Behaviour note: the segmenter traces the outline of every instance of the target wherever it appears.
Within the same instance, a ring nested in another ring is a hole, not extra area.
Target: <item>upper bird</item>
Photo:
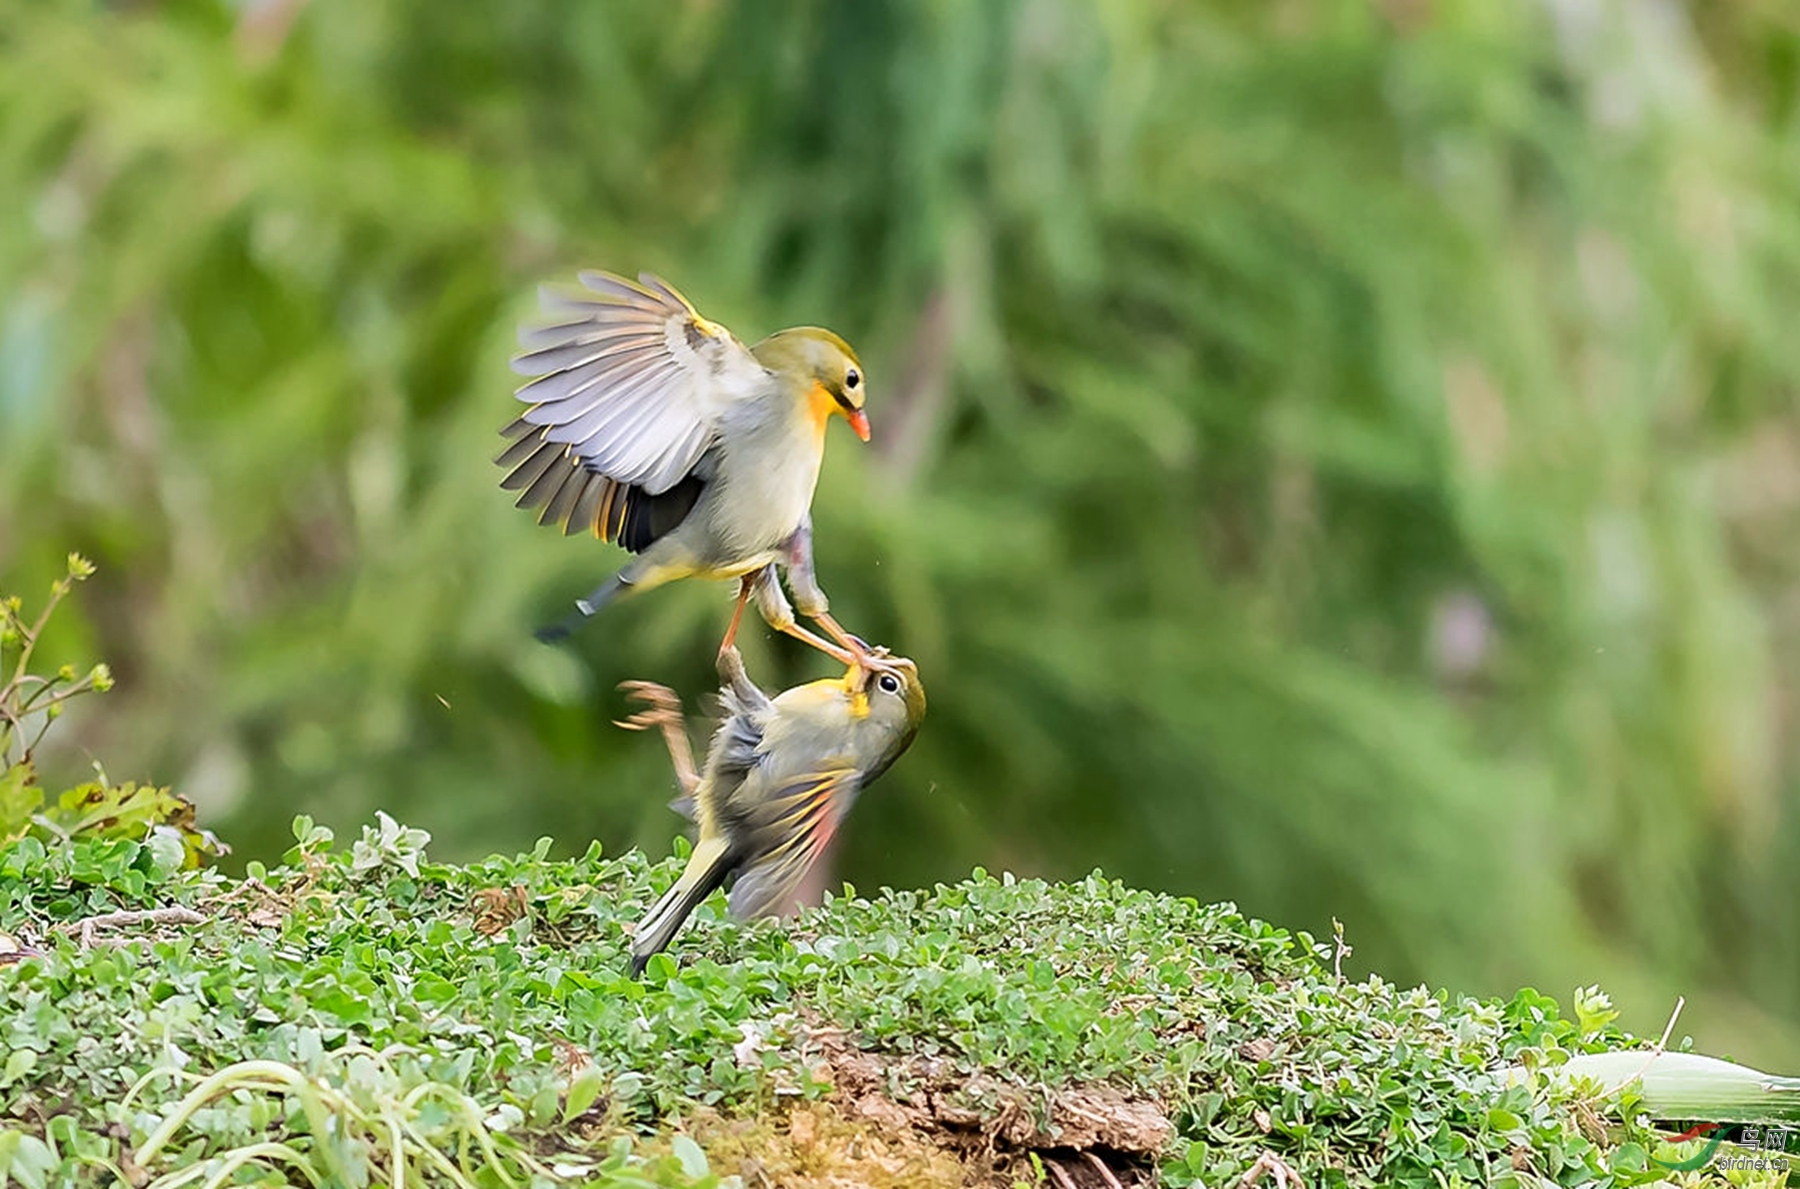
[[[830,418],[842,417],[864,442],[871,434],[863,406],[867,379],[854,351],[835,333],[815,326],[781,330],[748,348],[727,329],[706,319],[672,286],[646,272],[635,282],[607,272],[579,273],[585,292],[544,289],[540,303],[554,324],[522,330],[514,371],[534,378],[515,394],[531,407],[501,432],[514,441],[495,461],[510,469],[501,487],[522,492],[516,506],[543,509],[538,523],[562,525],[569,536],[587,530],[638,555],[577,606],[578,613],[537,634],[554,641],[621,594],[692,576],[740,579],[737,603],[720,651],[732,646],[746,601],[754,595],[767,623],[847,663],[868,663],[868,648],[833,621],[813,568],[810,511]],[[832,638],[830,642],[799,625],[775,575],[784,566],[796,604]]]
[[[695,767],[679,699],[666,688],[646,682],[627,682],[625,688],[651,706],[620,725],[638,729],[661,728],[683,793],[675,805],[698,823],[698,837],[682,874],[634,929],[631,945],[633,975],[641,973],[651,956],[665,948],[695,907],[730,877],[729,910],[741,920],[786,910],[807,871],[822,855],[859,792],[880,777],[911,745],[926,711],[925,692],[911,660],[881,656],[887,665],[876,671],[854,663],[842,678],[813,681],[769,697],[748,678],[736,648],[725,648],[717,655],[725,717],[715,733],[702,770]]]

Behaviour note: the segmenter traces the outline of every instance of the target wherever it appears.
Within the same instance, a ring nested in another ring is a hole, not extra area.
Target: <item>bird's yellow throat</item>
[[[812,416],[817,434],[822,438],[831,416],[838,411],[837,401],[821,382],[814,381],[807,394],[808,408]]]

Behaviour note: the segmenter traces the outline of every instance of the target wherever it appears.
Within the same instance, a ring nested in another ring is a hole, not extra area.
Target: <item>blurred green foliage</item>
[[[1782,4],[1355,2],[684,3],[0,0],[0,473],[0,577],[31,590],[77,548],[103,563],[83,612],[53,643],[110,660],[122,687],[82,745],[193,796],[243,857],[274,853],[297,810],[346,826],[383,807],[465,856],[552,835],[663,849],[676,825],[660,746],[612,729],[618,679],[648,677],[701,693],[730,589],[689,583],[610,610],[565,652],[528,635],[619,563],[612,550],[538,529],[496,489],[497,429],[515,412],[506,360],[536,284],[590,266],[657,269],[742,336],[813,321],[843,332],[869,364],[873,447],[833,431],[816,510],[820,572],[842,622],[919,660],[933,704],[920,744],[851,819],[839,876],[912,887],[986,866],[1062,877],[1093,868],[1323,932],[1336,914],[1387,974],[1479,989],[1607,981],[1636,1029],[1655,1033],[1679,989],[1705,1047],[1800,1064],[1800,907],[1790,684],[1800,633],[1800,433],[1792,403],[1800,362],[1800,24]],[[767,686],[821,673],[820,658],[752,632],[750,664]]]

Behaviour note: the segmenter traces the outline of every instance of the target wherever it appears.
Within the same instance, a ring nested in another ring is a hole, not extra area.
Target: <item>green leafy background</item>
[[[1800,622],[1800,428],[1792,411],[1800,357],[1800,23],[1785,4],[1227,3],[751,3],[0,0],[0,586],[31,594],[78,548],[101,565],[45,649],[112,664],[121,688],[39,759],[76,781],[91,759],[189,796],[241,860],[278,853],[296,811],[346,827],[382,809],[431,831],[446,859],[524,848],[539,834],[664,852],[676,827],[661,748],[611,727],[624,677],[704,692],[729,589],[692,583],[611,610],[565,652],[528,635],[618,564],[613,550],[538,529],[496,489],[496,431],[514,412],[506,360],[536,284],[591,266],[656,269],[745,337],[808,321],[842,331],[869,364],[874,445],[834,428],[816,509],[821,573],[840,620],[920,662],[933,710],[915,751],[859,806],[833,872],[860,885],[920,886],[985,867],[1065,879],[1094,869],[1327,935],[1333,915],[1384,974],[1477,991],[1604,982],[1633,1030],[1656,1035],[1678,992],[1702,1049],[1800,1067],[1800,837],[1790,683]],[[823,674],[820,658],[753,631],[748,661],[768,686]]]

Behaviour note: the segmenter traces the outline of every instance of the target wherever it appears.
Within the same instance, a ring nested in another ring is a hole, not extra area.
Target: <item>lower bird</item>
[[[926,710],[925,694],[912,661],[881,656],[878,669],[853,663],[841,679],[826,679],[791,688],[770,699],[747,676],[736,647],[726,647],[717,657],[725,718],[714,734],[703,769],[695,767],[679,698],[662,685],[632,681],[621,687],[650,706],[619,725],[663,731],[683,794],[674,804],[698,823],[698,838],[683,873],[634,929],[631,946],[633,976],[640,975],[650,958],[667,946],[693,909],[730,878],[729,909],[738,920],[777,914],[789,907],[805,874],[823,854],[859,792],[885,772],[912,743]]]
[[[619,544],[637,556],[577,605],[577,613],[537,634],[554,641],[617,597],[688,577],[739,579],[737,603],[720,649],[732,646],[746,602],[754,597],[768,624],[848,663],[869,663],[868,647],[836,623],[814,573],[810,512],[829,420],[841,416],[865,443],[870,438],[864,369],[853,350],[835,333],[817,326],[785,329],[747,347],[727,329],[703,317],[674,287],[646,272],[635,282],[608,272],[581,272],[585,294],[544,291],[543,307],[557,323],[523,331],[514,370],[534,378],[515,394],[531,406],[501,432],[513,442],[495,460],[509,469],[501,487],[521,491],[518,506],[543,509],[538,521]],[[782,566],[800,612],[826,630],[829,641],[800,626],[776,576]]]

